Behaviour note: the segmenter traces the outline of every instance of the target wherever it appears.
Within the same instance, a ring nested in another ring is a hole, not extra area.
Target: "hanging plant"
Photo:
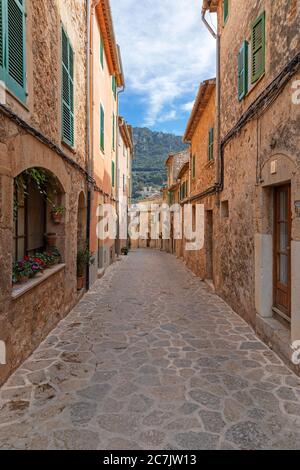
[[[56,207],[53,201],[48,196],[47,186],[50,185],[54,194],[57,194],[59,186],[59,183],[56,177],[52,175],[46,170],[39,168],[32,168],[30,169],[24,170],[21,174],[16,177],[14,181],[15,186],[14,203],[14,219],[16,219],[19,206],[18,199],[18,195],[20,191],[23,191],[24,197],[28,196],[28,184],[32,183],[35,185],[43,199],[46,201],[54,208]]]

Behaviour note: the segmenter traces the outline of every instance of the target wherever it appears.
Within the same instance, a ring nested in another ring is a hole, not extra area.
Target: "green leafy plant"
[[[78,251],[77,256],[77,277],[83,277],[85,273],[86,268],[94,263],[95,260],[93,255],[89,250],[87,246],[85,249],[81,250]]]
[[[127,247],[123,247],[121,250],[121,254],[125,255],[126,256],[127,256],[129,251]]]
[[[58,181],[56,177],[45,170],[40,168],[32,168],[24,171],[14,179],[15,190],[14,205],[14,216],[16,219],[19,205],[18,202],[18,195],[20,191],[23,191],[24,197],[28,196],[28,184],[34,184],[43,198],[45,200],[55,209],[55,205],[49,197],[47,188],[50,184],[53,192],[53,193],[57,193],[59,185]]]
[[[51,213],[54,214],[59,214],[63,215],[64,214],[66,209],[64,209],[66,208],[62,205],[58,206],[53,206],[52,210],[51,208]]]

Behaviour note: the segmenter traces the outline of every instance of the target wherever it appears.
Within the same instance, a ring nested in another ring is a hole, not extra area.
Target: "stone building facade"
[[[131,215],[130,228],[130,243],[132,249],[145,248],[162,249],[162,240],[161,235],[162,227],[161,222],[162,222],[160,213],[163,202],[163,197],[159,196],[155,196],[140,200],[136,203],[131,205],[130,210]]]
[[[193,205],[193,220],[195,217],[197,204],[203,204],[205,217],[205,233],[204,246],[201,250],[193,251],[185,251],[184,258],[188,267],[196,274],[203,279],[209,280],[213,280],[213,220],[216,215],[214,190],[210,189],[214,187],[216,177],[215,160],[217,148],[216,141],[215,111],[216,105],[216,95],[215,91],[216,83],[215,78],[201,83],[189,121],[183,138],[185,142],[190,144],[190,189],[188,201]],[[195,226],[195,219],[193,223]]]
[[[6,365],[0,365],[0,384],[32,352],[50,331],[67,313],[77,301],[76,260],[78,246],[86,241],[87,184],[88,180],[87,143],[87,69],[86,65],[87,49],[87,12],[81,0],[70,0],[34,2],[20,2],[16,0],[10,2],[10,9],[6,0],[1,2],[1,33],[0,78],[3,84],[0,109],[0,339],[6,346]],[[48,248],[45,233],[55,233],[54,240],[62,258],[58,264],[20,285],[12,285],[12,263]],[[54,206],[64,207],[62,222],[58,224],[53,221],[52,212]],[[43,199],[35,182],[38,177],[43,177]],[[8,23],[15,25],[16,30],[7,29]]]
[[[293,342],[300,339],[300,152],[299,124],[300,120],[299,87],[300,67],[299,2],[261,0],[245,2],[230,0],[203,0],[203,20],[217,40],[217,79],[202,82],[184,137],[190,144],[190,189],[187,199],[182,203],[204,204],[205,237],[203,250],[183,252],[183,259],[195,273],[210,284],[257,332],[272,348],[299,373],[299,368],[292,362]],[[218,14],[216,33],[206,18],[207,11]],[[169,171],[168,191],[173,189],[172,171]],[[171,247],[165,246],[168,251],[175,252],[171,241]],[[171,170],[172,160],[168,159],[167,165]]]
[[[118,169],[117,173],[118,195],[118,214],[119,234],[118,238],[120,246],[118,248],[119,253],[123,249],[128,247],[128,209],[131,204],[132,188],[132,172],[133,150],[133,134],[132,127],[126,123],[123,117],[119,116],[118,123]]]
[[[190,158],[190,154],[189,150],[174,153],[169,155],[166,161],[166,165],[168,178],[167,185],[167,195],[166,202],[171,206],[175,204],[181,204],[187,196],[189,192],[189,178],[186,172],[184,172],[180,175],[184,166],[186,170],[186,163],[188,163]],[[180,253],[181,249],[181,240],[178,240],[176,236],[174,236],[174,213],[171,211],[170,218],[170,238],[163,241],[163,245],[165,250],[170,253]],[[183,180],[180,178],[183,176]]]
[[[91,92],[90,101],[92,134],[91,139],[92,163],[93,161],[92,173],[96,183],[96,190],[92,191],[90,242],[90,248],[95,256],[95,262],[90,268],[90,285],[94,282],[107,266],[114,262],[116,256],[117,244],[116,240],[97,231],[98,224],[107,213],[102,214],[103,204],[110,204],[117,215],[118,187],[117,183],[118,163],[118,133],[119,93],[125,86],[120,53],[115,37],[109,0],[101,0],[94,3],[91,13]]]
[[[300,192],[300,142],[299,131],[300,107],[296,92],[300,67],[299,2],[259,0],[245,3],[230,1],[203,1],[203,17],[208,9],[218,15],[218,39],[220,59],[219,79],[217,83],[217,99],[216,116],[220,115],[220,121],[216,120],[219,139],[216,160],[215,208],[213,215],[213,233],[214,247],[213,280],[216,291],[246,320],[257,330],[258,334],[292,366],[292,343],[300,338],[300,294],[299,290],[300,268]]]

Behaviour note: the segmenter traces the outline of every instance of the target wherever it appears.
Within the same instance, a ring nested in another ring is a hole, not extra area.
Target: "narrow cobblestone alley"
[[[258,340],[252,331],[230,308],[173,256],[153,250],[138,250],[113,266],[67,317],[1,389],[0,432],[0,449],[7,449],[272,449],[291,449],[300,447],[300,381],[281,361],[277,356]]]

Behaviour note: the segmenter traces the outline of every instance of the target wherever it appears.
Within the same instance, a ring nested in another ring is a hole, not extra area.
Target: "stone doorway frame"
[[[255,303],[257,314],[257,322],[260,328],[264,324],[263,328],[269,338],[265,338],[271,345],[276,335],[272,329],[277,327],[274,321],[273,302],[273,238],[274,234],[273,219],[273,207],[274,187],[291,183],[292,238],[291,247],[291,327],[288,342],[292,342],[300,339],[300,216],[296,214],[295,202],[300,200],[300,174],[296,158],[285,153],[278,153],[269,157],[261,168],[260,181],[257,185],[256,191],[255,214]],[[292,351],[289,344],[285,354],[291,359]]]

